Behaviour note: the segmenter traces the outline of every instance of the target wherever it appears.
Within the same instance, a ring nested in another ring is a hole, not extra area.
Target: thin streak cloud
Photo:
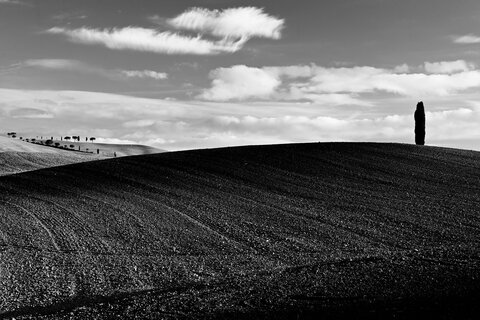
[[[261,9],[253,7],[244,7],[227,9],[222,11],[197,8],[190,9],[172,19],[167,19],[166,25],[173,29],[197,32],[195,36],[181,34],[174,31],[160,31],[154,28],[137,27],[133,26],[118,28],[96,28],[84,27],[73,29],[61,27],[53,27],[45,31],[51,34],[63,35],[73,42],[91,45],[101,45],[114,50],[129,50],[165,54],[215,55],[223,53],[233,53],[242,49],[248,40],[255,37],[260,38],[280,39],[282,30],[284,26],[284,20],[268,15]],[[149,19],[155,22],[161,20],[163,25],[164,19],[154,16]],[[216,39],[204,38],[204,33],[209,35]]]
[[[199,36],[195,37],[185,36],[167,31],[161,32],[154,29],[135,27],[131,27],[107,29],[82,28],[74,29],[70,29],[54,27],[46,31],[47,33],[54,34],[63,34],[72,42],[92,45],[99,44],[114,50],[128,50],[159,53],[160,54],[180,54],[203,55],[214,55],[222,53],[232,53],[241,49],[246,41],[245,39],[220,41],[212,41],[204,39]]]
[[[150,78],[154,79],[159,80],[167,79],[168,77],[167,73],[163,73],[150,70],[145,70],[141,71],[137,70],[122,70],[121,73],[127,77],[132,78]]]
[[[0,6],[1,4],[10,5],[17,5],[28,6],[29,4],[25,2],[17,0],[0,0]]]
[[[32,67],[52,70],[67,71],[72,71],[81,73],[94,74],[106,77],[115,80],[115,79],[130,78],[152,79],[157,80],[163,80],[168,78],[168,74],[163,72],[159,72],[151,70],[127,70],[115,69],[111,70],[93,66],[77,60],[63,59],[29,59],[17,65],[20,67]]]
[[[37,67],[46,69],[65,70],[72,70],[85,71],[93,68],[88,65],[76,60],[64,59],[30,59],[25,61],[20,65],[28,67]]]

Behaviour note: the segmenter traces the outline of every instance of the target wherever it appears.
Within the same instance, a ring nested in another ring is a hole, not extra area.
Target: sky
[[[480,0],[340,0],[332,1],[310,0],[164,0],[160,1],[134,0],[0,0],[0,131],[14,131],[24,136],[49,136],[68,135],[95,136],[98,142],[145,144],[168,150],[177,150],[258,144],[341,141],[361,141],[414,143],[414,127],[413,112],[418,101],[424,101],[426,112],[426,144],[480,151]]]

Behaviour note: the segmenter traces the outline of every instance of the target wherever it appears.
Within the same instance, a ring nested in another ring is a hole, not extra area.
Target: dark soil
[[[89,319],[232,318],[236,319],[405,318],[476,319],[479,313],[480,281],[480,152],[410,145],[361,143],[318,143],[212,149],[128,157],[39,170],[0,178],[0,318]]]

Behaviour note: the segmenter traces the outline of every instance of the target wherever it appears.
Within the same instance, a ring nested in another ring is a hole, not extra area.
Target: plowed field
[[[59,319],[160,318],[306,318],[411,317],[432,316],[436,318],[471,317],[480,311],[477,305],[480,294],[480,152],[396,144],[350,143],[317,143],[211,149],[128,157],[75,164],[0,177],[0,317]]]

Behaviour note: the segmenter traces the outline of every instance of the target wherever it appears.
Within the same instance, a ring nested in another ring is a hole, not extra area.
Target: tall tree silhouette
[[[422,101],[417,103],[416,110],[414,114],[415,124],[415,143],[418,145],[424,145],[425,143],[425,137],[426,133],[425,128],[425,124],[426,120],[424,106],[423,102]]]

